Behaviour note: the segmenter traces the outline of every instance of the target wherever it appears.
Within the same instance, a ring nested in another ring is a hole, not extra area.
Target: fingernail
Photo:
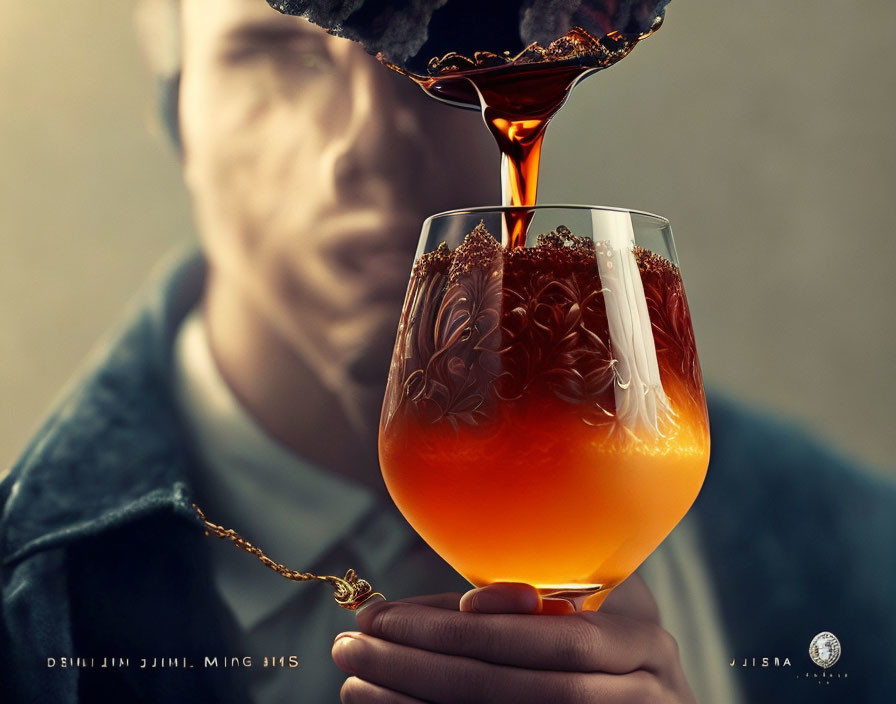
[[[469,602],[470,610],[482,613],[533,613],[539,608],[539,596],[535,590],[525,585],[515,584],[497,584],[487,587],[480,588],[469,593]]]
[[[476,591],[471,595],[470,604],[473,611],[487,611],[494,600],[491,597],[490,593],[486,592],[484,595],[481,591]]]
[[[364,610],[373,605],[382,603],[386,601],[385,597],[380,594],[374,594],[362,603],[356,610],[356,614],[362,613]]]
[[[344,670],[350,670],[351,654],[356,648],[358,643],[357,636],[361,634],[358,632],[345,632],[339,634],[334,641],[331,652],[332,657],[337,666]]]

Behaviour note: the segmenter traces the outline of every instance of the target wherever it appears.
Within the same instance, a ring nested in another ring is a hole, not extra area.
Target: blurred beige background
[[[673,223],[707,379],[747,399],[798,418],[845,451],[895,477],[896,357],[894,190],[896,183],[896,50],[896,3],[885,0],[863,2],[674,0],[665,27],[617,67],[584,83],[550,130],[546,150],[541,202],[580,202],[633,207],[665,214]],[[0,349],[0,451],[4,465],[18,454],[49,406],[103,334],[118,319],[155,263],[171,248],[195,237],[175,158],[154,121],[154,88],[135,45],[131,3],[81,0],[77,3],[4,3],[0,9]]]

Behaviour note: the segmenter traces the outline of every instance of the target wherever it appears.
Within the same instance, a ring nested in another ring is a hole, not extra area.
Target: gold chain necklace
[[[208,520],[202,510],[195,503],[191,505],[206,528],[205,535],[229,540],[238,547],[254,555],[265,565],[287,579],[298,582],[315,581],[325,582],[333,586],[335,602],[344,609],[357,610],[367,603],[373,597],[385,598],[380,592],[374,592],[369,582],[357,576],[353,569],[349,569],[344,577],[322,576],[291,569],[269,558],[260,548],[255,546],[234,530],[225,528]]]

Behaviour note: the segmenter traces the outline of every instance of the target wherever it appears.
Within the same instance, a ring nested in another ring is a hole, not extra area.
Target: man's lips
[[[318,235],[320,248],[325,261],[332,266],[342,277],[366,279],[365,284],[369,284],[371,291],[393,297],[404,293],[413,265],[414,244],[420,228],[420,220],[411,217],[391,218],[353,215],[334,218]]]
[[[387,210],[369,209],[336,213],[330,216],[325,216],[319,227],[318,239],[323,243],[332,242],[339,247],[346,244],[359,251],[371,251],[386,248],[396,248],[412,251],[419,235],[424,217],[409,213],[392,213]]]

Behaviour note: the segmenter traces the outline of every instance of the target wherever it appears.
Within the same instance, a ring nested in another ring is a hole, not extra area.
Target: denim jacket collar
[[[202,527],[192,510],[188,482],[190,457],[167,386],[171,341],[180,321],[199,297],[204,282],[205,262],[198,254],[185,259],[180,252],[177,265],[165,267],[165,273],[150,286],[148,295],[141,296],[136,314],[128,317],[124,328],[117,331],[101,356],[91,360],[87,374],[50,416],[0,486],[0,505],[6,504],[0,522],[5,566],[12,564],[36,552],[93,535],[159,511],[172,511]],[[140,471],[122,472],[121,467],[129,464]]]

